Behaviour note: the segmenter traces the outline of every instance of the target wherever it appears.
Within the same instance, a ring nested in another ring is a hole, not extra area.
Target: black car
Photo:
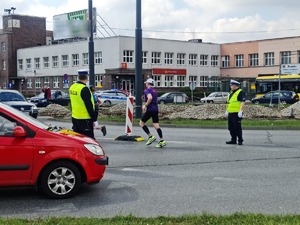
[[[185,93],[179,92],[169,92],[162,95],[158,98],[158,102],[159,104],[172,103],[185,103],[189,102],[189,98],[188,97]]]
[[[35,118],[37,118],[38,114],[38,109],[36,105],[27,101],[23,95],[19,92],[15,90],[8,90],[0,89],[0,102],[2,102],[4,104],[8,105],[21,111]]]
[[[295,92],[291,91],[281,90],[279,95],[279,91],[278,90],[276,91],[269,92],[264,95],[261,97],[257,97],[252,99],[252,103],[258,104],[260,103],[264,103],[269,104],[267,103],[277,104],[279,96],[280,96],[280,101],[282,104],[286,104],[286,103],[290,104],[294,104],[295,102],[299,101],[299,97],[298,96]]]
[[[51,98],[49,101],[49,103],[58,104],[64,106],[68,106],[70,102],[70,98],[68,93],[58,90],[51,90]],[[42,92],[36,96],[29,98],[29,101],[33,103],[38,107],[46,107],[48,104],[47,100],[44,97],[44,92]]]

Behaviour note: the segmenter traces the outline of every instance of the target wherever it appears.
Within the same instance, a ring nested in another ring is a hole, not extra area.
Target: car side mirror
[[[13,131],[13,136],[16,137],[26,137],[27,135],[27,133],[24,128],[20,126],[16,126]]]

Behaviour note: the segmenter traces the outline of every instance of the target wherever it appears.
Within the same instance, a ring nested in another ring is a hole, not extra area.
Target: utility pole
[[[92,0],[89,0],[88,8],[89,16],[89,26],[90,30],[89,45],[89,84],[94,86],[95,84],[94,59],[94,48],[93,31],[93,4]]]
[[[136,101],[135,99],[136,105],[136,118],[141,118],[142,116],[142,86],[143,88],[142,79],[142,37],[141,16],[141,0],[136,0],[136,17],[135,46],[135,93]]]

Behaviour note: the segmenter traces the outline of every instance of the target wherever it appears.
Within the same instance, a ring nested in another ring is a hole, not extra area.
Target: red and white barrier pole
[[[125,134],[130,135],[132,134],[133,115],[133,108],[134,100],[133,96],[129,95],[131,96],[127,97],[126,114],[126,121],[125,130]]]

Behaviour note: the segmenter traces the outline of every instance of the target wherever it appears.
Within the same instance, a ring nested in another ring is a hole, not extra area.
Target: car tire
[[[256,100],[255,102],[254,100],[254,104],[259,104],[260,102]]]
[[[66,161],[57,161],[45,167],[41,174],[40,181],[40,186],[43,192],[47,197],[57,199],[61,199],[68,198],[76,194],[79,190],[81,185],[82,179],[80,172],[77,166],[70,162]]]
[[[161,100],[163,101],[160,101],[160,104],[165,104],[165,101]]]
[[[103,103],[104,106],[111,106],[111,101],[107,100],[106,99]]]
[[[287,104],[287,102],[285,101],[281,101],[281,104]]]

